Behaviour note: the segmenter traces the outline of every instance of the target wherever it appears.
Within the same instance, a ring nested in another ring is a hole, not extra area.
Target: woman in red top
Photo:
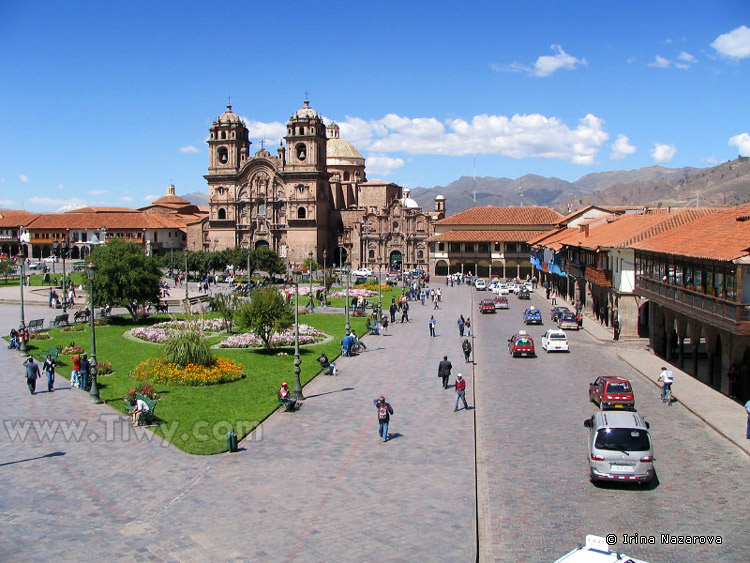
[[[80,367],[80,357],[76,354],[70,358],[73,368],[71,374],[70,383],[71,387],[80,387],[79,373]]]

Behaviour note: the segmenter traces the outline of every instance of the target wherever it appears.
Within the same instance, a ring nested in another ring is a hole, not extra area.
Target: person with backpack
[[[386,401],[384,395],[374,401],[378,414],[378,419],[379,427],[378,434],[382,439],[383,442],[387,442],[388,438],[388,431],[390,416],[394,414],[394,411],[391,405]]]

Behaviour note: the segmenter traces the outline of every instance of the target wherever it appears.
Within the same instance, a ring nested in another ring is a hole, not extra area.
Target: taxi
[[[480,301],[479,307],[482,314],[491,313],[495,314],[495,302],[491,299],[484,299]]]
[[[522,330],[511,337],[508,341],[508,348],[509,354],[513,357],[536,357],[534,342],[527,332]]]
[[[533,324],[543,324],[541,312],[540,310],[534,307],[528,307],[524,312],[523,317],[523,321],[526,325]]]

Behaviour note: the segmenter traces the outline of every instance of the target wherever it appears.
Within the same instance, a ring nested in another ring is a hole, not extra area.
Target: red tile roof
[[[459,230],[455,231],[449,231],[428,238],[425,242],[525,242],[543,234],[547,231],[527,230]]]
[[[38,214],[26,212],[22,212],[6,210],[2,210],[0,213],[0,227],[7,228],[25,226],[39,216]]]
[[[563,216],[551,208],[538,206],[519,207],[511,206],[505,207],[486,206],[471,208],[436,222],[436,226],[467,225],[541,225],[555,225]]]
[[[696,258],[728,261],[737,260],[750,255],[750,203],[741,206],[720,210],[699,218],[685,225],[677,226],[668,231],[659,233],[647,239],[634,242],[631,246],[636,249]]]
[[[179,229],[185,227],[185,220],[173,215],[150,214],[131,210],[128,212],[89,212],[77,213],[69,212],[61,214],[40,214],[28,225],[28,229],[98,229],[104,226],[108,229]]]

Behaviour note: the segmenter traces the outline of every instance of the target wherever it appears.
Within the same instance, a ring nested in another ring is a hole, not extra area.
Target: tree
[[[134,322],[138,321],[137,308],[138,304],[158,302],[159,296],[159,283],[161,276],[158,259],[154,257],[147,257],[140,245],[115,239],[93,250],[89,261],[95,264],[97,268],[94,280],[94,290],[95,304],[100,305],[108,304],[127,308]]]
[[[277,253],[262,245],[253,252],[253,258],[251,261],[251,267],[254,271],[256,270],[263,271],[272,276],[276,274],[283,274],[286,270],[286,263],[281,259]]]
[[[236,316],[236,322],[239,327],[249,329],[262,340],[266,349],[271,350],[271,339],[274,333],[281,332],[293,325],[293,314],[291,305],[287,303],[281,293],[277,289],[269,288],[254,292],[250,301],[246,301],[238,310]]]
[[[0,276],[2,276],[6,282],[8,277],[14,272],[14,268],[10,261],[6,260],[0,260]]]
[[[232,333],[233,327],[233,322],[237,312],[244,300],[240,298],[240,296],[235,293],[218,293],[210,299],[209,302],[211,309],[219,313],[226,324],[228,332]]]

